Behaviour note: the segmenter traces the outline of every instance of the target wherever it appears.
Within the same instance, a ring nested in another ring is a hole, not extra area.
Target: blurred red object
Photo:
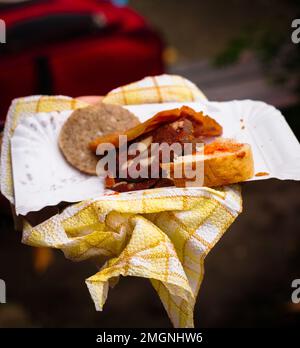
[[[140,15],[126,6],[120,7],[113,5],[110,1],[98,0],[42,0],[6,5],[0,5],[0,18],[6,22],[6,44],[0,44],[0,83],[1,87],[0,100],[0,119],[3,124],[9,104],[13,98],[34,94],[62,94],[75,97],[79,95],[103,95],[115,87],[137,80],[147,75],[155,75],[163,72],[163,63],[162,58],[163,44],[159,36],[146,22]]]

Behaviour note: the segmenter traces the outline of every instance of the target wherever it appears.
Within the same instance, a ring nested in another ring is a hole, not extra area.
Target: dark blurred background
[[[258,0],[250,1],[144,0],[118,1],[118,5],[105,1],[57,1],[43,0],[16,4],[0,2],[0,18],[5,19],[7,26],[7,44],[0,44],[0,117],[3,122],[11,98],[32,94],[103,95],[113,88],[146,76],[166,72],[180,74],[190,79],[200,87],[210,100],[255,99],[271,103],[281,110],[299,139],[300,135],[300,45],[291,41],[293,19],[300,18],[300,1],[276,1]],[[291,303],[292,281],[300,277],[300,214],[300,199],[299,182],[269,180],[243,184],[244,210],[206,259],[206,272],[195,311],[195,322],[197,327],[300,327],[300,305]],[[0,326],[55,327],[168,327],[170,323],[156,294],[147,279],[123,278],[115,289],[111,290],[103,313],[96,312],[83,280],[96,272],[95,266],[89,262],[73,263],[65,259],[61,253],[33,249],[20,243],[21,233],[15,231],[9,208],[2,203],[0,219],[0,278],[5,280],[7,285],[7,304],[0,306]]]

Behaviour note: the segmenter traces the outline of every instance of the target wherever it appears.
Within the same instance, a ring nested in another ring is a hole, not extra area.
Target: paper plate
[[[102,194],[104,189],[103,180],[100,178],[83,174],[68,164],[65,160],[59,149],[57,140],[61,127],[72,111],[67,111],[63,112],[41,113],[22,119],[17,127],[11,140],[13,175],[15,194],[16,213],[24,215],[31,211],[36,211],[41,209],[46,206],[55,205],[62,201],[71,202],[77,202],[86,199],[92,198]]]
[[[38,114],[22,119],[16,129],[11,141],[13,173],[16,207],[17,214],[25,214],[30,211],[36,211],[46,206],[55,205],[61,201],[74,202],[98,197],[105,192],[103,182],[100,178],[84,175],[69,165],[62,156],[57,144],[58,135],[62,125],[71,113],[71,111]],[[138,116],[142,122],[160,111],[187,105],[198,111],[203,111],[217,120],[223,127],[223,136],[236,139],[237,141],[249,143],[252,147],[256,175],[251,180],[259,180],[271,178],[300,180],[300,145],[280,112],[273,107],[262,102],[245,100],[243,101],[192,103],[169,103],[126,106],[126,108]]]

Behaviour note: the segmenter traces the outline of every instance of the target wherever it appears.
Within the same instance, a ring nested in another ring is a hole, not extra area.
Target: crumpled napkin
[[[127,193],[104,195],[101,199],[81,202],[67,208],[61,213],[34,227],[25,221],[22,241],[30,246],[58,248],[62,250],[68,259],[79,261],[91,258],[99,263],[104,263],[97,274],[85,280],[97,310],[102,310],[108,294],[109,287],[116,284],[120,276],[136,276],[148,278],[157,292],[172,322],[175,327],[193,327],[193,312],[196,299],[204,274],[204,258],[243,209],[239,184],[215,189],[205,188],[163,188]],[[201,91],[189,81],[179,76],[163,75],[154,77],[149,77],[111,92],[102,100],[109,103],[136,104],[155,102],[207,100]],[[73,99],[64,97],[29,97],[15,100],[11,107],[13,116],[6,125],[6,142],[2,158],[1,189],[4,194],[13,201],[13,187],[10,164],[9,139],[12,134],[22,112],[46,111],[73,109],[86,105]]]
[[[104,256],[108,259],[98,273],[87,279],[86,282],[97,310],[102,310],[108,294],[109,285],[115,285],[120,275],[125,276],[135,276],[149,278],[157,292],[172,322],[175,327],[193,327],[193,312],[196,299],[204,274],[204,258],[220,238],[241,211],[241,197],[238,184],[214,190],[207,188],[189,189],[183,188],[155,189],[127,194],[118,194],[108,195],[97,201],[87,201],[68,207],[60,214],[55,216],[35,227],[25,224],[22,242],[32,246],[57,248],[62,250],[66,257],[74,261],[80,261],[90,258],[102,260]]]

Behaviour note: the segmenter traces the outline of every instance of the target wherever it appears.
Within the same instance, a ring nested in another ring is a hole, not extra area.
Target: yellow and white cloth
[[[25,222],[23,234],[23,242],[31,246],[56,248],[62,250],[68,259],[79,261],[91,258],[99,262],[105,262],[97,274],[85,280],[97,310],[102,310],[108,294],[109,286],[116,284],[120,276],[135,276],[148,278],[157,292],[172,322],[175,327],[193,327],[193,312],[196,299],[204,274],[204,258],[239,214],[242,208],[241,192],[238,184],[217,189],[201,188],[162,188],[124,194],[105,195],[101,199],[81,202],[67,208],[61,213],[34,227]],[[206,99],[201,92],[190,86],[190,82],[180,77],[163,76],[149,78],[114,91],[108,94],[103,101],[121,103],[121,98],[128,103],[137,104],[153,102],[178,101],[190,101],[188,95],[195,100]],[[28,106],[25,99],[15,101],[16,115],[25,109],[44,111],[60,110],[81,107],[78,103],[71,99],[62,101],[62,97],[43,97],[35,99],[35,106],[32,98]],[[155,88],[144,96],[143,81],[148,85],[148,79],[155,79]],[[160,80],[164,81],[168,79],[172,93],[168,93],[168,88],[160,88]],[[16,123],[11,125],[11,135]],[[6,191],[13,195],[13,191]]]
[[[188,80],[178,75],[164,75],[145,77],[144,79],[115,89],[110,92],[104,97],[103,102],[114,104],[126,105],[135,104],[161,103],[172,102],[189,102],[207,100],[203,93],[199,90],[195,84]]]

